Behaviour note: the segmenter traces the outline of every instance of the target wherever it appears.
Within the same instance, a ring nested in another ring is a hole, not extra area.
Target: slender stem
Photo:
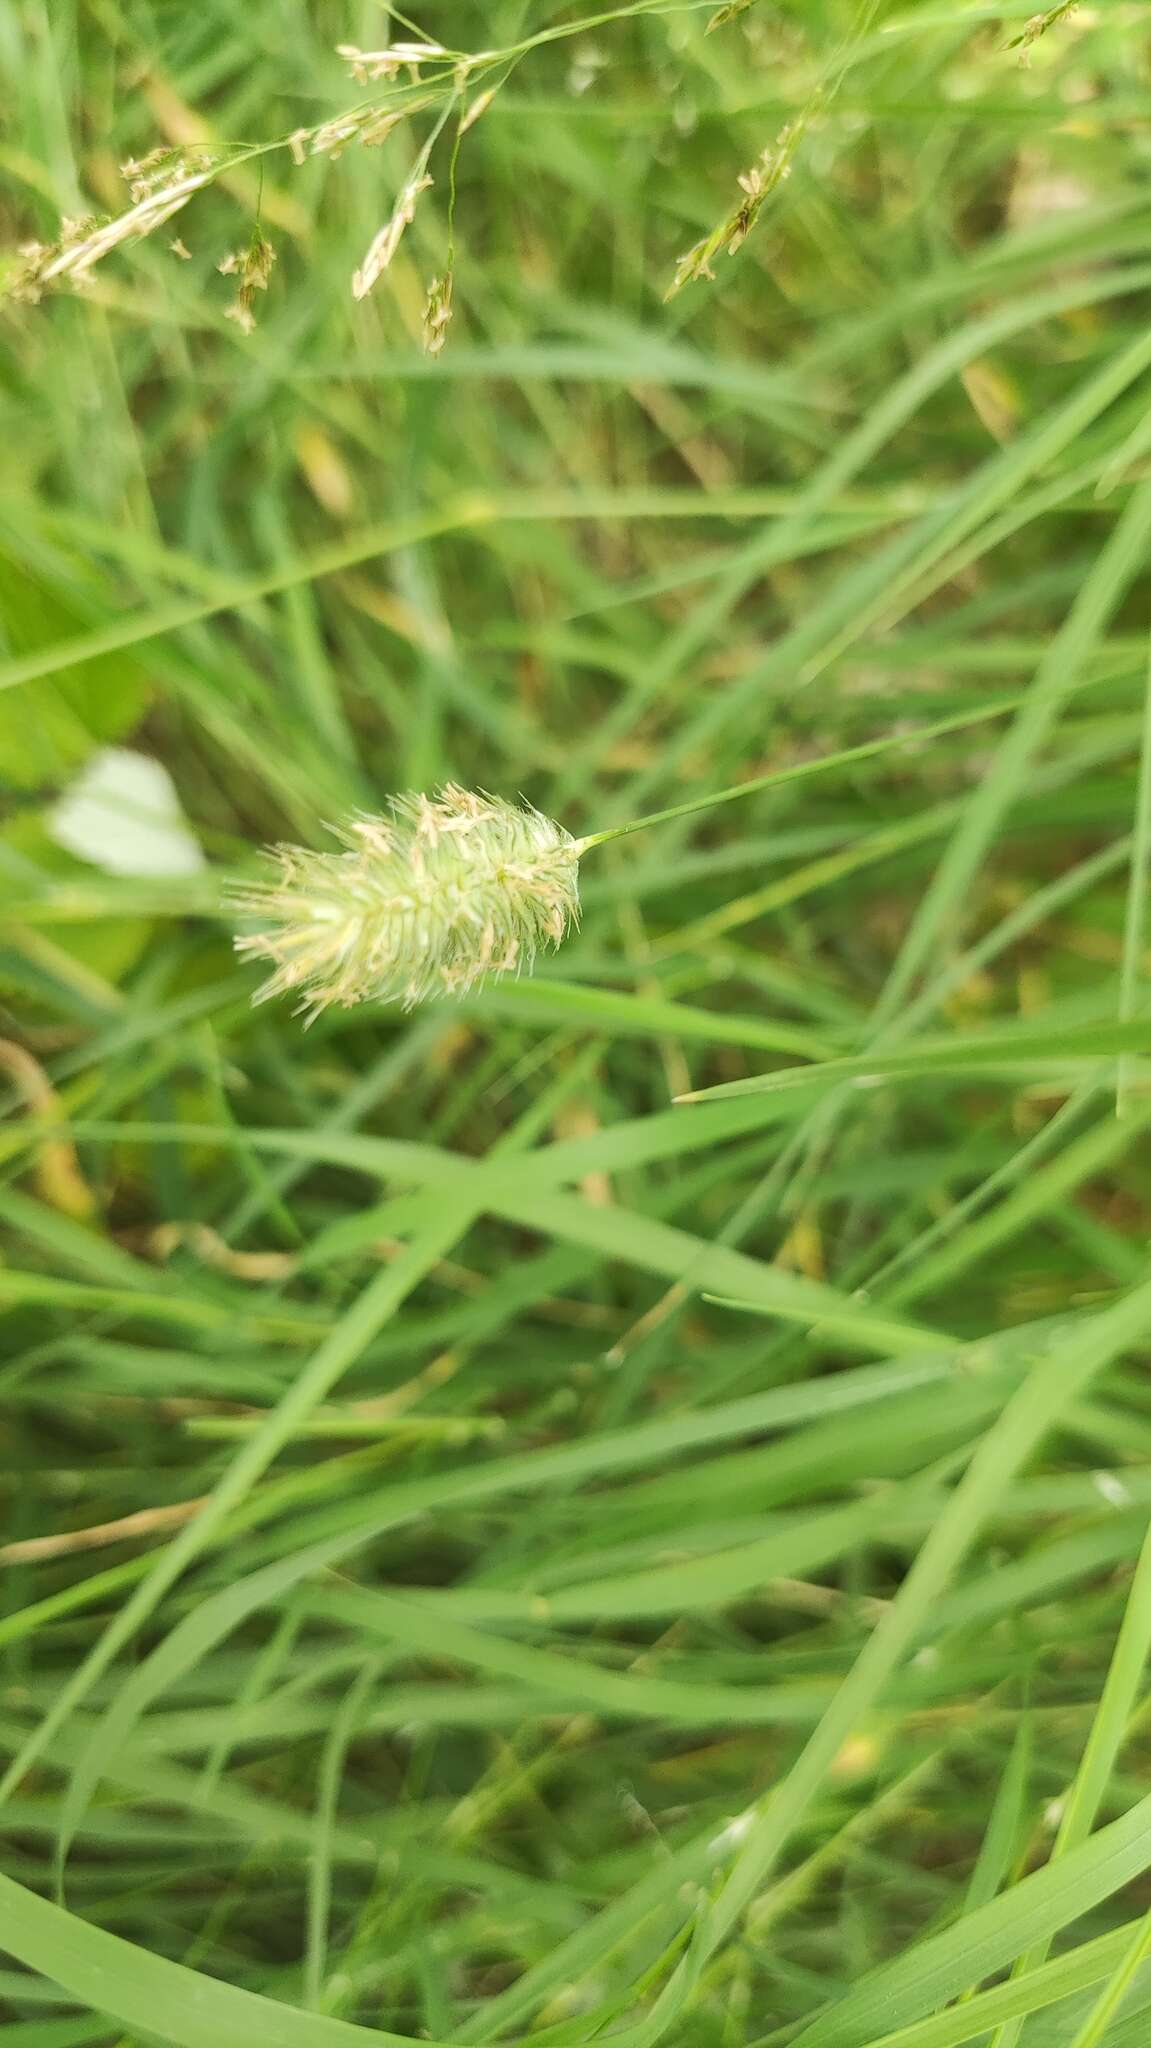
[[[1148,888],[1148,861],[1151,856],[1151,653],[1149,649],[1130,877],[1126,903],[1122,962],[1120,973],[1118,1015],[1120,1022],[1130,1020],[1137,1011]],[[1121,1116],[1127,1108],[1131,1078],[1131,1061],[1120,1059],[1118,1072],[1116,1110]]]
[[[1017,696],[998,700],[909,731],[864,743],[831,756],[803,762],[679,804],[586,836],[575,843],[578,854],[649,827],[703,811],[768,788],[810,777],[829,768],[849,765],[900,747],[928,740],[1010,712],[1018,708],[1023,700]]]

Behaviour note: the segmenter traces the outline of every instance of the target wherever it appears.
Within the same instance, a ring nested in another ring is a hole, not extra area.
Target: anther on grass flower
[[[419,63],[445,58],[448,54],[442,45],[426,42],[400,42],[380,51],[365,51],[352,44],[336,45],[336,53],[349,65],[353,78],[361,83],[395,79],[402,67],[410,67],[417,77]]]
[[[245,247],[230,253],[216,266],[221,274],[235,277],[237,281],[236,297],[225,310],[225,317],[235,321],[244,333],[251,333],[255,327],[254,299],[257,290],[266,290],[272,267],[275,261],[275,250],[257,226]]]
[[[393,213],[371,243],[360,268],[354,273],[352,285],[354,298],[361,299],[368,295],[394,256],[407,226],[413,221],[418,196],[434,182],[427,174],[417,176],[413,174],[401,190]]]
[[[530,969],[539,950],[558,946],[579,915],[578,862],[584,845],[535,809],[449,784],[436,795],[409,793],[392,798],[389,817],[360,816],[335,830],[347,850],[332,854],[287,846],[273,850],[278,876],[246,888],[233,898],[236,909],[261,920],[265,929],[236,938],[237,952],[270,963],[273,969],[256,1000],[294,991],[311,1018],[333,1003],[347,1007],[368,1000],[412,1005],[434,994],[462,994],[491,977]]]
[[[128,187],[132,201],[137,204],[193,174],[211,172],[221,154],[202,147],[188,149],[176,146],[163,145],[152,150],[140,160],[128,159],[120,167],[120,172]]]

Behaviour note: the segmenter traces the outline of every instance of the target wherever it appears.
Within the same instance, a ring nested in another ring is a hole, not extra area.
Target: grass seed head
[[[490,978],[531,968],[540,949],[558,946],[579,915],[578,870],[581,844],[535,809],[449,784],[435,795],[407,793],[392,798],[389,816],[358,816],[336,831],[346,850],[332,854],[283,845],[272,853],[279,873],[236,894],[235,908],[262,921],[263,929],[236,938],[237,952],[270,963],[273,970],[255,1000],[295,991],[310,1019],[332,1004],[349,1007],[364,1001],[401,1002],[406,1009],[434,994],[460,995]]]

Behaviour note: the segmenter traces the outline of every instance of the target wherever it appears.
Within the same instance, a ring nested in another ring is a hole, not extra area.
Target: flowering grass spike
[[[236,951],[274,966],[256,1001],[295,990],[311,1018],[333,1003],[347,1007],[366,1000],[399,1001],[409,1008],[432,994],[462,994],[490,977],[531,968],[540,949],[558,946],[579,918],[578,870],[583,854],[606,844],[820,772],[831,761],[838,767],[954,731],[994,713],[979,707],[920,728],[913,735],[900,731],[821,760],[800,762],[575,839],[534,808],[449,784],[435,795],[407,793],[390,798],[390,817],[362,815],[335,829],[346,850],[338,855],[284,845],[272,851],[280,874],[233,894],[233,907],[258,919],[263,928],[236,938]]]
[[[264,929],[236,938],[237,952],[272,964],[273,971],[256,1000],[296,991],[311,1018],[333,1003],[347,1007],[366,1000],[399,1001],[407,1008],[433,994],[462,994],[490,977],[530,968],[541,948],[558,946],[579,915],[578,864],[584,845],[538,811],[450,784],[433,796],[409,792],[390,799],[390,816],[359,816],[336,830],[346,850],[332,854],[284,845],[273,851],[280,872],[274,879],[247,887],[234,898],[236,908],[263,921]]]

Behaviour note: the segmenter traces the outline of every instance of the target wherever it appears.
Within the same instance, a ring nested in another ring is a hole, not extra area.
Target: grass
[[[174,224],[98,263],[86,292],[0,299],[0,1388],[0,2007],[13,2048],[615,2041],[629,2048],[1142,2048],[1151,2020],[1147,1655],[1151,1643],[1147,866],[1151,813],[1148,204],[1139,137],[1147,68],[1142,10],[862,6],[673,5],[431,4],[418,32],[487,57],[468,79],[496,95],[454,150],[452,111],[390,268],[362,301],[351,281],[451,98],[451,67],[357,86],[334,51],[416,32],[350,0],[23,0],[1,29],[0,247],[56,242],[60,218],[124,208],[118,165],[156,147],[234,145]],[[449,779],[533,802],[590,845],[581,929],[536,977],[419,1008],[329,1011],[306,1034],[284,1004],[253,1010],[221,893],[272,839],[324,845],[323,821]],[[170,881],[107,872],[55,843],[53,805],[108,742],[164,761],[207,864]],[[294,162],[282,139],[376,93],[417,99],[383,143]],[[277,256],[245,334],[218,262],[249,244],[256,215]],[[425,291],[454,271],[444,351],[422,350]]]

